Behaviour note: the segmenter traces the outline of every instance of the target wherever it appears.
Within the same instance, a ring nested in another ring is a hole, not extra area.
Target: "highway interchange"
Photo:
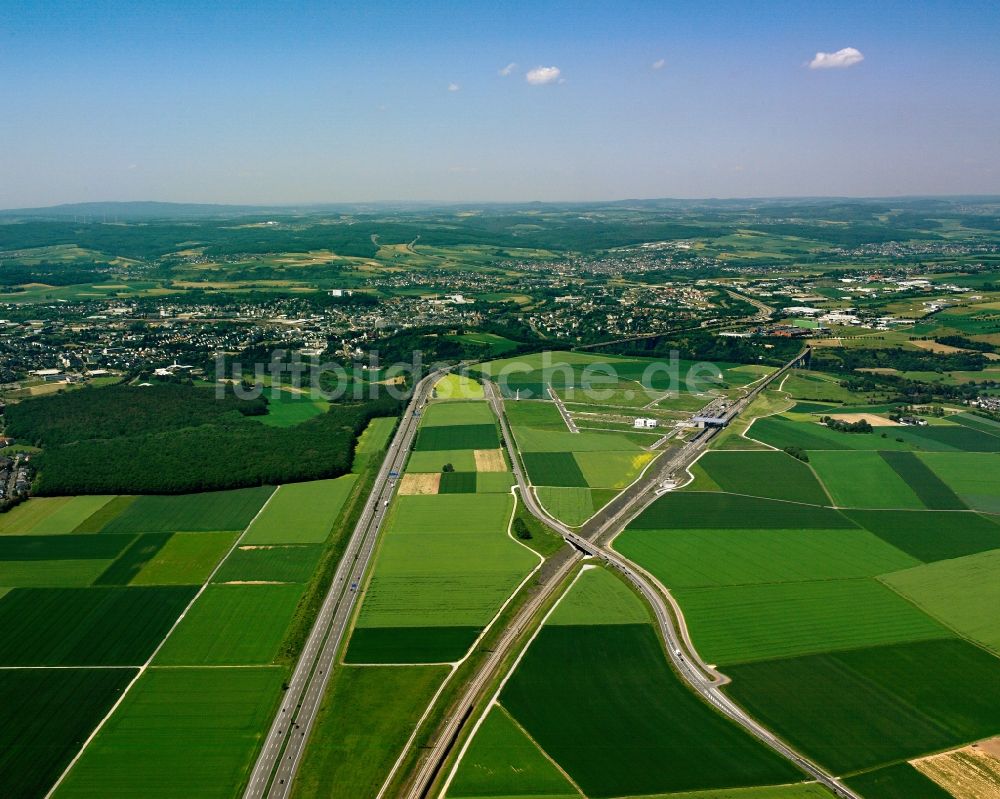
[[[497,387],[486,381],[487,398],[499,420],[520,496],[529,512],[571,544],[575,551],[555,569],[540,576],[528,601],[522,605],[470,677],[425,746],[402,794],[409,799],[426,797],[484,692],[532,625],[539,610],[552,597],[584,556],[599,559],[623,574],[644,597],[653,610],[672,663],[683,680],[707,702],[843,799],[862,798],[758,723],[719,689],[729,680],[701,661],[690,641],[680,609],[666,588],[650,575],[601,542],[618,531],[662,494],[664,481],[680,473],[704,451],[718,430],[707,428],[682,447],[664,454],[634,483],[575,532],[552,517],[536,501],[521,465]],[[415,413],[426,401],[440,372],[420,381],[386,455],[373,490],[357,524],[250,777],[244,799],[280,799],[288,795],[358,598],[358,592],[376,545],[385,510],[397,486],[389,474],[402,472],[420,422]],[[727,408],[726,420],[734,419],[765,388],[807,355],[805,351]],[[390,775],[379,795],[383,796],[395,775]]]

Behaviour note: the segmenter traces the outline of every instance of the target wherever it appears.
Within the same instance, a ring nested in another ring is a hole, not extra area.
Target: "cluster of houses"
[[[12,458],[0,455],[0,503],[4,503],[21,496],[27,495],[31,485],[31,468],[26,457],[19,456]]]

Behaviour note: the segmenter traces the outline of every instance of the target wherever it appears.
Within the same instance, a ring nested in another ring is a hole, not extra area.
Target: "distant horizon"
[[[993,193],[921,194],[880,195],[823,195],[819,194],[740,196],[663,196],[553,200],[526,199],[522,200],[451,200],[391,199],[369,200],[326,200],[291,202],[248,201],[244,202],[205,202],[181,200],[94,200],[59,202],[49,205],[0,207],[0,213],[42,211],[92,206],[169,206],[215,208],[282,209],[365,206],[416,206],[433,207],[522,206],[535,205],[558,206],[669,202],[679,203],[817,201],[873,202],[877,201],[962,200],[985,202],[993,201],[1000,202],[1000,192]]]

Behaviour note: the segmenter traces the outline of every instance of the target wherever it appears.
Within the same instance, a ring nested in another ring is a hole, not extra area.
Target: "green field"
[[[270,545],[266,546],[239,546],[226,559],[213,578],[215,583],[248,581],[253,582],[283,582],[304,583],[309,581],[322,554],[322,547],[318,545]]]
[[[573,487],[537,486],[534,490],[539,501],[550,514],[570,526],[577,526],[582,524],[615,496],[617,492],[612,490],[594,489]]]
[[[83,522],[110,502],[115,497],[104,495],[71,497],[51,514],[47,514],[33,526],[29,532],[36,534],[71,533]]]
[[[941,424],[922,427],[905,426],[877,427],[871,433],[852,433],[837,431],[817,422],[793,420],[784,416],[773,416],[756,420],[747,433],[749,437],[778,448],[798,446],[808,450],[869,450],[942,452],[951,451],[995,453],[1000,449],[1000,438],[987,435],[958,424]]]
[[[84,741],[104,716],[136,673],[135,669],[17,669],[0,671],[0,779],[5,797],[43,797],[75,755]]]
[[[960,557],[995,548],[1000,548],[1000,525],[993,522],[990,518],[967,512],[947,512],[877,511],[852,510],[845,512],[852,520],[894,546],[925,562]]]
[[[501,694],[501,703],[545,751],[558,762],[589,797],[612,797],[650,795],[675,791],[785,783],[801,779],[793,767],[724,718],[715,714],[681,683],[670,668],[651,624],[545,625],[530,647]]]
[[[352,474],[333,479],[290,484],[279,487],[267,505],[255,520],[241,541],[243,545],[258,544],[320,544],[326,541],[339,514],[358,478]]]
[[[330,404],[324,400],[312,399],[307,396],[282,390],[267,392],[265,395],[268,401],[267,414],[256,419],[266,425],[277,427],[290,427],[301,423],[329,410]]]
[[[179,533],[172,536],[151,558],[132,579],[131,585],[201,585],[209,576],[219,561],[232,546],[239,533]]]
[[[924,509],[924,505],[909,484],[891,467],[882,454],[874,451],[820,451],[809,452],[810,464],[816,471],[838,507],[886,509],[892,508],[913,509]]]
[[[925,507],[936,510],[962,510],[967,507],[952,490],[913,453],[899,452],[885,452],[880,454],[886,462],[913,490]]]
[[[797,784],[758,787],[675,793],[646,798],[649,799],[833,799],[834,795],[824,787],[816,783],[801,783]]]
[[[150,669],[141,677],[65,779],[55,795],[61,799],[75,797],[105,799],[108,795],[199,799],[234,798],[240,795],[261,739],[270,722],[279,698],[284,669],[269,668]]]
[[[451,799],[470,799],[477,797],[580,797],[581,795],[558,769],[538,748],[502,707],[494,706],[479,727],[468,750],[463,754],[460,765],[452,779],[447,794]]]
[[[83,587],[93,584],[114,562],[110,560],[83,559],[85,560],[62,560],[0,561],[0,584],[9,588],[16,587]]]
[[[462,399],[480,399],[484,397],[484,390],[481,384],[477,380],[463,375],[453,374],[447,374],[434,385],[434,393],[436,398],[457,400]],[[485,333],[463,335],[464,339],[490,343],[498,347],[497,352],[503,352],[516,346],[501,337]],[[511,346],[503,346],[507,344]]]
[[[473,451],[465,449],[466,450],[445,450],[418,452],[411,452],[406,468],[407,472],[419,473],[424,472],[441,472],[443,467],[447,464],[451,464],[455,471],[464,472],[473,472],[477,470]]]
[[[520,426],[513,426],[513,434],[522,453],[539,452],[603,452],[607,451],[626,452],[642,452],[641,447],[625,435],[617,433],[589,432],[571,433],[565,430],[565,425],[562,431]]]
[[[839,402],[849,403],[858,401],[858,395],[847,388],[841,386],[842,376],[804,370],[792,370],[782,383],[782,390],[788,393],[796,399],[814,401]]]
[[[116,496],[77,526],[73,532],[78,533],[96,533],[102,531],[108,523],[114,519],[132,504],[138,498],[135,496]]]
[[[429,496],[398,496],[391,511],[371,581],[364,597],[356,629],[351,639],[347,660],[356,663],[443,662],[459,659],[536,562],[538,557],[506,535],[514,500],[510,494],[441,494]]]
[[[623,452],[608,451],[604,452],[575,452],[573,456],[583,476],[587,486],[594,488],[623,489],[635,480],[654,458],[654,453],[646,452]]]
[[[651,619],[650,612],[636,594],[614,573],[601,567],[591,567],[583,569],[574,582],[572,588],[561,600],[546,620],[546,625],[574,625],[635,624],[649,623]]]
[[[0,537],[0,561],[64,560],[73,559],[113,559],[122,553],[133,541],[133,536],[54,535],[25,535]]]
[[[15,666],[140,665],[145,662],[195,594],[194,587],[95,587],[91,588],[17,588],[0,597],[0,627],[5,633],[0,639],[0,665]]]
[[[357,473],[361,462],[375,455],[382,453],[388,445],[397,423],[397,419],[393,417],[376,417],[369,421],[368,425],[358,438],[355,447],[355,464],[351,471]]]
[[[834,529],[856,526],[835,510],[767,499],[706,492],[668,493],[651,505],[630,524],[631,529]]]
[[[572,452],[525,452],[522,457],[531,484],[538,485],[568,487],[590,487],[587,482]]]
[[[456,495],[398,496],[389,512],[388,533],[476,533],[505,535],[513,505],[513,500],[510,495]]]
[[[203,592],[166,641],[154,661],[158,665],[238,665],[269,664],[275,660],[303,589],[300,584],[274,585],[211,585]]]
[[[1000,457],[994,454],[976,453],[928,453],[919,455],[922,461],[971,508],[990,513],[1000,514],[1000,484],[995,477],[1000,466]]]
[[[883,644],[949,637],[953,634],[874,579],[853,579],[681,589],[674,592],[682,608],[696,648],[707,662],[724,665]]]
[[[713,482],[720,487],[723,491],[818,505],[829,505],[829,499],[809,467],[804,463],[783,452],[731,451],[709,451],[697,463]]]
[[[392,532],[386,536],[370,587],[366,593],[359,622],[360,626],[483,626],[537,560],[532,553],[506,536],[456,533],[432,534],[409,534]]]
[[[700,587],[869,577],[918,565],[918,560],[886,543],[870,532],[859,529],[807,530],[730,529],[714,530],[650,530],[629,528],[614,540],[614,549],[645,568],[670,588]]]
[[[30,534],[67,534],[72,532],[85,520],[111,501],[114,497],[103,495],[71,497],[33,497],[0,515],[0,535],[13,534],[21,535]]]
[[[328,799],[333,796],[354,797],[375,796],[432,696],[449,671],[443,666],[401,666],[397,667],[342,667],[334,670],[308,742],[292,793],[293,799]]]
[[[108,585],[127,585],[137,576],[150,560],[157,556],[169,541],[173,534],[167,533],[147,533],[135,537],[130,546],[95,580],[95,584]],[[96,539],[108,539],[114,537],[110,535],[88,537]],[[233,534],[216,534],[220,537],[228,538]],[[213,565],[218,556],[212,560]]]
[[[492,425],[496,422],[491,407],[487,402],[465,401],[440,401],[429,403],[421,414],[421,427],[427,427],[477,425]]]
[[[541,429],[547,429],[559,432],[566,432],[566,425],[556,405],[550,401],[508,401],[504,403],[505,413],[511,426],[520,427],[529,427]]]
[[[734,679],[726,691],[764,724],[836,774],[849,773],[956,746],[996,734],[1000,702],[1000,666],[994,656],[966,642],[952,639],[916,642],[731,666],[726,672]]]
[[[274,491],[270,486],[265,487],[172,496],[143,496],[139,497],[105,525],[102,532],[123,533],[195,531],[243,531]]]
[[[438,494],[456,494],[460,493],[469,494],[474,494],[477,490],[477,479],[480,475],[469,472],[445,472],[441,474],[438,489]],[[504,473],[494,473],[497,474],[506,474]]]
[[[486,424],[449,424],[437,426],[421,426],[418,432],[414,450],[420,452],[443,451],[457,449],[495,449],[500,446],[497,428],[491,414],[491,421]]]
[[[478,493],[509,493],[511,488],[515,483],[513,475],[508,472],[484,472],[476,474],[475,491]]]
[[[1000,549],[950,560],[945,560],[886,575],[883,581],[925,611],[969,639],[1000,654],[1000,614],[988,610],[1000,607]]]

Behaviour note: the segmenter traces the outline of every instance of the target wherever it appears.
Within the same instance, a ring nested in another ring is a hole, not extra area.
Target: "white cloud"
[[[448,84],[448,92],[457,92],[461,90],[459,84],[453,82]]]
[[[651,69],[656,70],[660,70],[665,66],[666,62],[664,58],[660,58],[651,64]]]
[[[517,63],[511,62],[497,72],[500,76],[505,77],[509,76],[517,69]]]
[[[820,69],[847,68],[859,63],[864,60],[863,54],[855,48],[851,47],[847,47],[833,53],[817,52],[815,56],[808,65],[810,69]]]
[[[546,67],[539,66],[527,72],[525,77],[528,82],[533,85],[542,85],[552,83],[560,79],[561,72],[559,68],[554,66]]]

